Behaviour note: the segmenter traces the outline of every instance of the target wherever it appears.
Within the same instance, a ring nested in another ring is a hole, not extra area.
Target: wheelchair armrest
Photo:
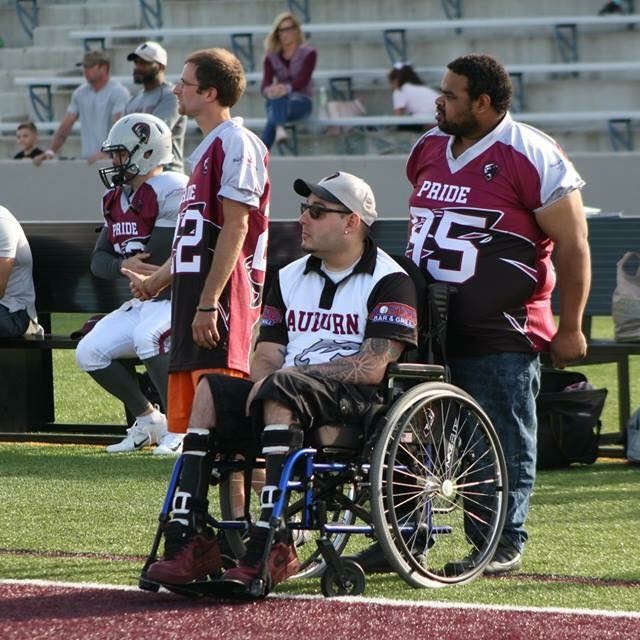
[[[421,378],[428,379],[437,378],[444,379],[445,375],[445,367],[440,365],[416,363],[403,363],[393,362],[388,365],[387,370],[387,377],[415,378]]]

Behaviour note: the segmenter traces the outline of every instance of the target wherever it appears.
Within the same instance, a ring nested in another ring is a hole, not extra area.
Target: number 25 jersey
[[[551,258],[553,244],[536,222],[535,214],[585,184],[554,140],[535,128],[514,121],[507,113],[496,128],[456,158],[451,149],[454,137],[435,128],[426,133],[413,147],[407,163],[407,176],[413,187],[410,199],[410,233],[407,254],[423,271],[429,280],[450,283],[454,289],[450,301],[448,332],[450,353],[458,355],[478,355],[503,352],[537,352],[546,350],[555,330],[550,301],[555,279]]]

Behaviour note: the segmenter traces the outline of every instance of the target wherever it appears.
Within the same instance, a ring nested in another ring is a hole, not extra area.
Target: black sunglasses
[[[306,202],[300,202],[300,215],[303,215],[307,210],[310,216],[313,220],[320,218],[323,214],[333,212],[345,215],[349,215],[352,213],[351,211],[339,210],[325,207],[317,204],[313,204]]]

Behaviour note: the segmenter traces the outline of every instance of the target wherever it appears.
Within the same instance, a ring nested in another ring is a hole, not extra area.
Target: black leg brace
[[[266,476],[265,483],[261,493],[261,512],[257,527],[269,528],[273,507],[278,498],[278,484],[281,475],[283,463],[287,455],[303,446],[303,431],[299,424],[272,424],[265,426],[262,436],[262,453],[265,457]]]
[[[205,526],[208,507],[207,495],[212,466],[212,458],[210,450],[210,436],[188,433],[183,440],[183,449],[184,461],[178,490],[174,497],[172,508],[172,520],[177,520],[194,530],[199,530]]]

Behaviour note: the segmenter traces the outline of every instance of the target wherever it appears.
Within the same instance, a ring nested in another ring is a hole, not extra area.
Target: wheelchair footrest
[[[245,600],[255,600],[264,598],[268,592],[265,582],[260,579],[256,579],[249,585],[237,580],[216,580],[209,583],[207,595],[225,598]]]
[[[191,598],[213,597],[246,600],[254,600],[264,598],[268,591],[263,580],[256,579],[250,585],[234,580],[201,580],[184,584],[161,583],[152,581],[145,577],[141,577],[139,581],[139,588],[149,591],[158,591],[162,587],[174,593]]]

